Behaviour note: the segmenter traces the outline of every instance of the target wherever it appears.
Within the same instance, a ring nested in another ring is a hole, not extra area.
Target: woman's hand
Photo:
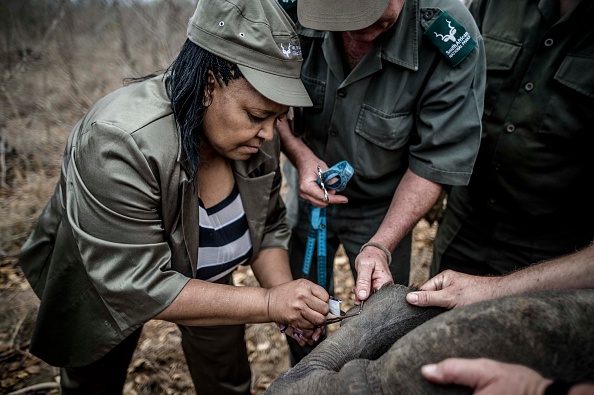
[[[316,327],[324,324],[329,310],[328,302],[329,296],[324,288],[310,281],[303,279],[298,279],[268,289],[267,292],[269,321],[285,324],[294,328],[300,328],[303,336],[303,330],[311,330],[311,334],[308,332],[304,335],[313,339]]]
[[[298,342],[301,347],[305,346],[306,344],[312,346],[316,344],[325,331],[324,326],[319,327],[312,330],[310,329],[303,329],[297,328],[284,324],[277,324],[279,327],[282,333],[284,333]]]

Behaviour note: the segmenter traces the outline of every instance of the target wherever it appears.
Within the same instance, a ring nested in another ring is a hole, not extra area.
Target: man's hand
[[[450,309],[474,303],[479,301],[491,299],[496,297],[497,283],[500,277],[483,277],[470,275],[457,272],[451,270],[447,270],[430,279],[420,287],[421,291],[411,292],[406,296],[407,301],[413,305],[422,307],[433,306],[437,306]]]
[[[336,190],[328,190],[328,200],[326,200],[323,190],[316,182],[318,175],[318,166],[320,166],[322,172],[328,170],[329,166],[315,155],[305,144],[301,139],[292,134],[292,114],[289,114],[277,122],[276,127],[282,142],[283,151],[292,164],[295,166],[298,172],[300,181],[299,190],[299,195],[305,200],[317,207],[322,208],[332,204],[338,204],[347,203],[348,199],[344,196],[336,194]]]
[[[318,177],[317,167],[320,166],[322,173],[329,169],[327,164],[313,155],[310,159],[300,161],[298,165],[299,179],[299,191],[300,197],[304,199],[313,205],[321,208],[326,207],[330,204],[341,204],[349,202],[347,197],[337,194],[335,190],[327,189],[328,195],[328,200],[326,200],[323,190],[316,181]],[[331,183],[336,179],[334,179],[329,181]]]
[[[426,365],[421,368],[421,372],[424,378],[434,383],[443,385],[452,384],[464,385],[473,389],[475,395],[521,394],[528,395],[542,395],[545,389],[552,381],[544,378],[532,369],[521,365],[503,363],[489,359],[471,359],[451,358],[444,360],[437,364]]]
[[[362,250],[356,259],[355,266],[357,273],[357,282],[355,288],[355,304],[360,304],[360,302],[367,299],[372,291],[379,290],[385,283],[393,283],[393,279],[388,264],[386,254],[381,250],[372,246],[368,246]]]

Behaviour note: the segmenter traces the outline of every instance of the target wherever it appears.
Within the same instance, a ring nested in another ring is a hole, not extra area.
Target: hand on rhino
[[[488,358],[511,364],[521,364],[548,378],[573,382],[594,381],[594,289],[537,292],[481,302],[450,311],[437,307],[422,308],[410,305],[405,298],[412,289],[401,286],[388,285],[371,295],[365,303],[365,308],[361,314],[343,321],[340,329],[331,334],[290,370],[279,376],[264,393],[274,395],[323,394],[327,395],[360,394],[401,394],[414,395],[437,394],[470,394],[473,390],[467,385],[441,386],[428,381],[421,374],[421,367],[454,357],[473,359]]]

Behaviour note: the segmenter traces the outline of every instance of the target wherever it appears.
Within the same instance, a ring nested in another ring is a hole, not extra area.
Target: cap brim
[[[313,104],[300,78],[295,78],[277,75],[268,73],[251,68],[247,66],[238,64],[240,70],[250,84],[265,97],[277,103],[289,106],[298,107],[311,107]]]
[[[368,27],[377,21],[382,15],[387,8],[390,0],[299,0],[297,3],[297,10],[298,20],[301,25],[307,28],[326,31],[355,31]]]

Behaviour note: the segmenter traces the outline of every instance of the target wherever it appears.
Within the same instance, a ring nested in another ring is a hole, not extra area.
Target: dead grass
[[[0,189],[0,255],[14,254],[27,237],[41,208],[52,192],[58,175],[60,162],[67,136],[76,122],[97,99],[122,86],[123,78],[142,76],[167,67],[185,40],[185,25],[194,8],[194,2],[174,0],[153,6],[138,3],[132,8],[119,7],[122,17],[123,29],[119,28],[117,11],[110,3],[97,0],[84,7],[65,1],[54,2],[54,7],[44,10],[48,15],[21,15],[17,3],[4,9],[15,13],[7,17],[24,18],[1,29],[2,41],[11,43],[0,50],[0,62],[3,72],[0,78],[0,132],[11,152],[4,155],[4,185]],[[122,39],[125,39],[129,50],[127,55],[122,52]],[[25,48],[31,52],[26,56],[18,56]],[[81,21],[96,21],[90,25]],[[28,29],[27,22],[36,26]],[[38,25],[46,27],[42,32]]]

